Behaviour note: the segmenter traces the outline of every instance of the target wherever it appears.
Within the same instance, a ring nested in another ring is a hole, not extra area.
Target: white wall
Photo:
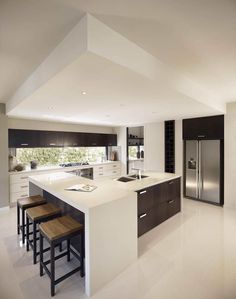
[[[100,133],[113,133],[113,129],[112,127],[104,126],[86,125],[80,124],[74,124],[57,122],[53,122],[34,120],[21,119],[13,118],[8,118],[8,128],[13,129],[19,129],[40,130],[45,130],[60,131],[79,132]]]
[[[235,185],[236,187],[236,102],[227,104],[226,110],[225,121],[225,202],[224,207],[232,207],[236,208]]]
[[[164,172],[164,122],[161,122],[157,123],[153,123],[145,124],[144,129],[144,166],[145,170],[152,170],[160,172]]]
[[[121,147],[121,173],[122,175],[126,175],[127,171],[127,163],[126,165],[127,157],[127,144],[126,127],[118,127],[114,128],[114,133],[118,134],[117,135],[117,145]]]
[[[6,207],[9,206],[9,192],[8,171],[8,138],[7,121],[7,117],[5,114],[5,106],[4,104],[0,104],[0,208]]]

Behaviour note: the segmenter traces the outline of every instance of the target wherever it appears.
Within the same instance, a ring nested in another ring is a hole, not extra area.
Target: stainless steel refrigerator
[[[222,169],[221,161],[222,149],[220,140],[186,140],[185,143],[185,193],[186,197],[221,205],[223,204],[221,196],[222,195],[221,184],[222,176],[221,167]]]

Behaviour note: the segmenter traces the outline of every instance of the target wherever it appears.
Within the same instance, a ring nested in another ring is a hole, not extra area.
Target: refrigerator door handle
[[[197,158],[196,169],[196,198],[198,198],[199,192],[199,143],[197,140],[196,145],[196,154]]]
[[[198,192],[198,198],[201,199],[202,193],[202,164],[201,166],[202,162],[202,156],[201,145],[201,141],[197,142],[199,143],[199,160],[198,158],[199,166],[199,171],[198,186],[199,191]]]

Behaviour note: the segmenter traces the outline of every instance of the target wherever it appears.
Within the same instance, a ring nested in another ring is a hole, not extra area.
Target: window
[[[31,160],[36,160],[39,165],[58,165],[62,163],[71,162],[101,162],[102,157],[106,156],[106,147],[67,147],[63,148],[16,148],[16,158],[19,163],[29,164]]]

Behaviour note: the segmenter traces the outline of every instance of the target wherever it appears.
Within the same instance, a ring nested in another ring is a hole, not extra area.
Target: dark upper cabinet
[[[84,133],[83,132],[86,145],[87,146],[93,147],[94,146],[116,146],[117,144],[117,135],[113,134],[109,134],[91,133]]]
[[[103,146],[117,145],[117,136],[114,134],[85,133],[68,132],[48,131],[25,130],[9,129],[9,148],[32,147],[30,148],[37,147],[74,147],[78,146],[82,147]]]
[[[64,147],[72,147],[83,146],[83,139],[84,139],[82,135],[82,134],[74,132],[64,132],[63,135],[63,143]]]
[[[206,139],[224,139],[224,115],[220,115],[216,116],[204,117],[199,118],[185,119],[183,121],[183,139],[185,140]]]
[[[107,145],[110,146],[117,146],[117,135],[115,134],[107,134]]]
[[[40,147],[62,147],[63,145],[64,137],[63,132],[47,131],[40,131]]]
[[[8,136],[9,148],[20,148],[31,147],[31,148],[40,146],[40,140],[39,131],[26,130],[10,129],[9,128],[8,134],[9,132]]]

